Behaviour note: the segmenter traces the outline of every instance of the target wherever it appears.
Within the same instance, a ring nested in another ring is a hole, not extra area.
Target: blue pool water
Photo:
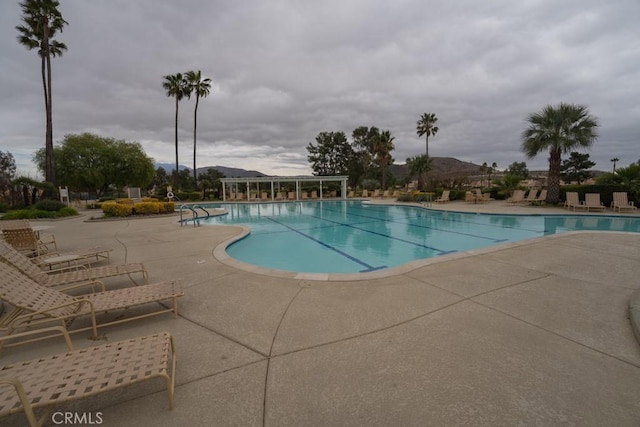
[[[423,209],[418,207],[369,205],[358,201],[319,202],[215,205],[227,209],[228,215],[201,220],[201,224],[245,225],[250,228],[251,234],[227,247],[227,252],[230,256],[244,262],[270,269],[311,273],[345,273],[368,272],[396,266],[415,260],[433,257],[574,230],[600,230],[640,232],[640,218],[607,216],[507,215],[458,213]]]

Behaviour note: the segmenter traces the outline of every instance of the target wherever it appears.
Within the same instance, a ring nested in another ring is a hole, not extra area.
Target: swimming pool
[[[250,228],[251,233],[226,248],[228,255],[243,262],[269,269],[306,273],[356,273],[371,272],[401,265],[415,260],[434,257],[574,230],[588,230],[640,232],[640,218],[607,216],[553,215],[504,215],[448,212],[407,206],[365,204],[361,201],[324,201],[254,204],[231,204],[215,205],[225,209],[229,214],[200,220],[202,225],[212,224],[243,225]]]

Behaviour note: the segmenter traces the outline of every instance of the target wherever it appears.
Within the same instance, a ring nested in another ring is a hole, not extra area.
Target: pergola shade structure
[[[295,194],[293,199],[288,195],[284,198],[290,200],[302,200],[301,193],[302,184],[318,183],[319,187],[319,199],[323,199],[323,183],[334,182],[339,182],[341,185],[341,198],[346,199],[348,176],[276,176],[274,177],[253,177],[231,178],[223,178],[219,180],[222,182],[222,199],[226,202],[228,193],[236,195],[240,193],[246,193],[247,197],[243,200],[249,200],[253,190],[257,196],[252,200],[263,200],[262,193],[267,193],[267,200],[273,201],[278,200],[276,196],[282,183],[289,184],[295,183]]]

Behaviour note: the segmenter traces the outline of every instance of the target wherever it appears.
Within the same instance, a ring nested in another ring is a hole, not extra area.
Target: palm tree
[[[421,117],[417,124],[417,135],[420,137],[426,134],[426,149],[425,153],[428,157],[428,142],[429,136],[435,136],[439,129],[436,125],[438,119],[434,113],[424,113]]]
[[[24,45],[28,50],[37,49],[41,60],[41,70],[44,93],[46,118],[45,153],[45,181],[55,185],[55,168],[53,146],[52,101],[52,86],[51,57],[61,56],[67,49],[66,45],[53,39],[58,31],[62,32],[64,25],[68,24],[63,18],[58,8],[59,0],[25,0],[20,4],[23,14],[22,18],[23,24],[15,27],[20,34],[17,38],[20,44]]]
[[[391,134],[389,130],[386,130],[381,132],[379,136],[376,139],[374,143],[373,149],[376,161],[380,167],[381,173],[381,181],[382,189],[386,191],[386,182],[387,168],[393,161],[391,154],[395,147],[393,142],[394,138]]]
[[[178,157],[178,109],[179,101],[187,94],[187,84],[181,73],[163,76],[164,81],[163,81],[162,85],[166,92],[167,97],[175,97],[175,151],[176,165],[175,170],[174,185],[178,187],[179,164]]]
[[[529,126],[522,134],[522,150],[529,159],[544,151],[549,150],[548,192],[546,203],[558,203],[560,199],[560,171],[562,154],[573,151],[577,148],[589,148],[597,138],[598,120],[589,114],[587,107],[580,105],[562,103],[556,107],[548,105],[539,112],[531,114],[528,118]]]
[[[187,94],[186,94],[189,99],[193,91],[195,92],[196,98],[196,102],[194,112],[194,131],[193,136],[194,140],[193,155],[193,174],[195,187],[197,187],[196,160],[196,143],[197,121],[197,112],[200,97],[206,97],[209,95],[211,86],[211,79],[207,78],[202,78],[200,69],[197,72],[193,71],[189,71],[184,75],[188,83]]]
[[[431,159],[425,154],[408,158],[406,162],[411,176],[418,176],[418,189],[420,190],[424,189],[426,178],[427,173],[431,170],[432,166]]]
[[[479,167],[479,171],[481,175],[480,186],[480,187],[484,187],[484,177],[488,170],[488,167],[486,162],[485,162]]]
[[[613,173],[617,172],[616,171],[616,164],[619,160],[619,158],[615,157],[609,160],[613,163]]]

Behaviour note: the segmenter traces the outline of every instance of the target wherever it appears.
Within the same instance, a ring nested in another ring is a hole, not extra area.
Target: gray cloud
[[[161,85],[163,75],[199,68],[214,83],[211,95],[200,103],[198,121],[199,164],[239,167],[277,174],[309,174],[306,147],[320,131],[342,130],[349,135],[357,126],[373,126],[391,130],[396,142],[395,158],[397,162],[424,151],[424,141],[415,135],[415,122],[424,111],[438,114],[440,131],[429,143],[432,156],[451,156],[478,163],[495,161],[502,168],[514,161],[526,161],[531,168],[546,168],[546,154],[527,161],[518,148],[528,114],[562,101],[585,104],[601,123],[600,138],[590,152],[599,169],[610,169],[610,157],[619,157],[621,166],[640,159],[637,138],[639,132],[640,32],[635,22],[640,6],[635,0],[609,2],[574,0],[561,2],[541,0],[517,1],[348,1],[300,2],[286,0],[269,2],[249,1],[93,1],[67,0],[60,7],[69,25],[58,38],[70,47],[63,57],[54,59],[54,138],[60,141],[65,134],[89,131],[105,136],[141,142],[150,156],[162,162],[174,162],[173,128],[174,100],[166,97]],[[15,27],[21,14],[17,2],[0,4],[0,38],[3,100],[0,104],[0,149],[16,154],[22,170],[28,170],[31,153],[44,144],[44,116],[38,57],[17,44]],[[180,162],[189,166],[192,156],[193,100],[180,102]]]

